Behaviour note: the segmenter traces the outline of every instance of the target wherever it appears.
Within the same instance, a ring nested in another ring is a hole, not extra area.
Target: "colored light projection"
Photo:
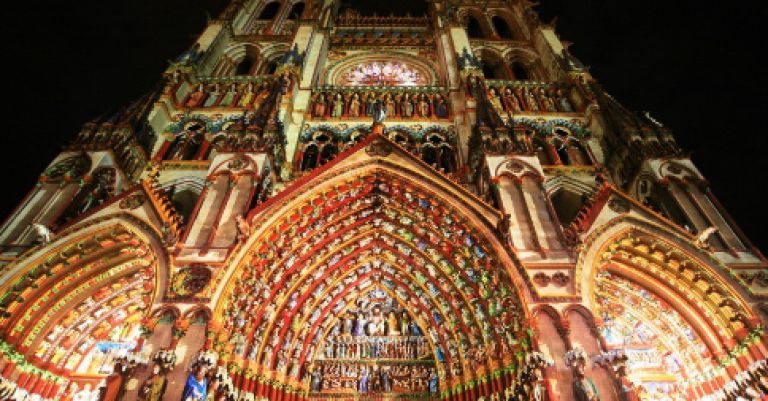
[[[7,310],[16,312],[16,316],[3,317],[0,322],[9,335],[9,341],[30,352],[34,362],[44,364],[63,372],[81,375],[105,374],[111,372],[114,360],[134,348],[140,335],[140,321],[152,297],[155,257],[145,242],[123,226],[111,226],[82,237],[59,249],[28,274],[20,279],[3,298],[3,305]]]
[[[630,378],[644,388],[645,393],[642,397],[649,400],[685,399],[683,390],[691,384],[704,380],[703,371],[711,369],[710,354],[706,346],[681,315],[660,298],[647,290],[623,278],[609,272],[600,272],[596,282],[596,294],[597,312],[603,321],[602,333],[610,350],[619,349],[624,350],[629,359],[628,363]]]
[[[340,75],[341,82],[337,84],[349,86],[420,86],[429,84],[422,72],[404,62],[396,61],[371,61],[366,63],[361,63],[351,67]]]
[[[509,275],[481,235],[449,206],[424,190],[396,176],[379,178],[371,174],[337,184],[288,212],[254,244],[250,261],[234,277],[219,313],[225,317],[222,344],[234,344],[232,351],[238,358],[255,361],[262,371],[272,371],[297,383],[308,383],[309,374],[325,375],[325,371],[315,372],[328,359],[354,362],[358,382],[339,383],[335,391],[359,386],[359,377],[374,360],[387,359],[391,370],[392,386],[397,388],[395,367],[405,361],[425,367],[410,373],[426,380],[399,385],[415,392],[425,392],[431,380],[433,391],[438,386],[429,369],[435,363],[441,390],[509,366],[516,352],[525,352],[527,344],[519,298]],[[392,326],[402,333],[406,323],[411,333],[423,334],[423,339],[412,336],[411,342],[394,341]],[[378,342],[362,341],[363,334],[395,344],[385,358]],[[345,326],[361,336],[348,335],[346,346],[337,344]],[[357,312],[355,319],[349,320],[352,311]]]
[[[324,341],[311,373],[310,392],[324,394],[421,393],[436,392],[438,381],[435,368],[435,357],[423,330],[409,314],[408,309],[388,294],[386,288],[393,287],[392,283],[377,283],[375,279],[369,279],[363,287],[372,289],[350,305],[339,304],[339,318]]]

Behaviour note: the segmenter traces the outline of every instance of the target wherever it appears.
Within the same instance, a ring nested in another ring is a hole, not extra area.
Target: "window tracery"
[[[428,84],[421,71],[410,66],[406,62],[394,61],[371,61],[353,66],[341,74],[342,84],[350,86],[420,86]]]

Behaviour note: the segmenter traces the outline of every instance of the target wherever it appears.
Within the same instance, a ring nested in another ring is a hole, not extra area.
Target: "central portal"
[[[389,165],[375,164],[358,173],[354,169],[335,179],[334,184],[315,189],[311,198],[299,198],[266,214],[276,216],[247,246],[251,250],[230,280],[217,314],[226,318],[218,342],[219,351],[245,371],[243,380],[256,394],[273,400],[298,394],[312,400],[346,400],[435,399],[464,394],[471,399],[501,391],[509,383],[529,349],[530,342],[522,300],[505,262],[498,254],[498,238],[486,234],[489,225],[482,221],[475,221],[435,194],[388,170]],[[359,158],[370,157],[365,149],[359,149]],[[382,146],[394,146],[390,143],[378,142]]]
[[[310,390],[311,397],[319,399],[353,395],[357,398],[369,396],[388,398],[426,398],[438,392],[439,388],[435,354],[423,330],[405,307],[389,296],[385,290],[377,287],[363,295],[351,304],[339,307],[338,318],[325,338],[311,372]]]

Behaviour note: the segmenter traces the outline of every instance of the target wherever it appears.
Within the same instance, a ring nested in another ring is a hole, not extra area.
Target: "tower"
[[[423,16],[371,16],[339,1],[233,1],[165,71],[161,88],[112,115],[90,121],[41,175],[39,182],[0,228],[4,265],[0,278],[2,382],[10,391],[61,400],[103,386],[108,397],[120,391],[135,400],[147,379],[173,401],[207,378],[211,392],[240,399],[414,398],[467,400],[544,396],[575,400],[595,391],[605,400],[629,396],[628,374],[644,389],[687,399],[720,396],[743,371],[758,373],[766,352],[763,335],[765,261],[720,206],[699,171],[675,142],[672,131],[648,114],[629,111],[603,89],[526,1],[435,1]]]

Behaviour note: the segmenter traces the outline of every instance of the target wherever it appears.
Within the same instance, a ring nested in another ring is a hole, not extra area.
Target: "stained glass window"
[[[340,76],[342,80],[341,84],[353,86],[419,86],[427,84],[425,75],[417,69],[404,62],[394,61],[373,61],[371,62],[358,64],[350,68]]]

